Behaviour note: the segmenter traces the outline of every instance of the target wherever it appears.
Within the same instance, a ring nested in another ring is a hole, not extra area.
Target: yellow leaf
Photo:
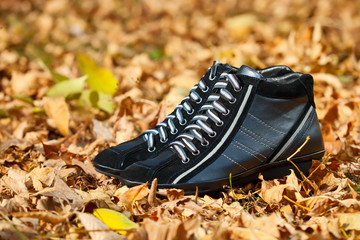
[[[44,100],[44,108],[47,115],[54,120],[55,124],[55,125],[61,134],[65,136],[69,135],[69,121],[70,115],[69,110],[64,97],[60,97],[52,98],[45,97]]]
[[[80,54],[77,56],[79,68],[83,74],[87,75],[88,76],[87,81],[88,84],[92,91],[93,90],[98,91],[107,94],[113,95],[117,90],[117,86],[118,82],[116,78],[114,76],[112,72],[104,68],[99,68],[101,67],[97,66],[96,62],[88,56],[84,54]]]
[[[99,208],[94,210],[93,214],[104,223],[111,229],[122,229],[137,228],[139,227],[137,223],[135,223],[127,218],[125,215],[119,212],[109,209],[101,208]],[[126,231],[119,231],[120,234],[125,235],[126,235]]]

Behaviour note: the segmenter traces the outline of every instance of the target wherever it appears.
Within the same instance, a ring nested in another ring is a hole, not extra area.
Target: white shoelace
[[[174,135],[178,133],[178,130],[174,122],[174,119],[177,118],[180,125],[184,125],[188,123],[184,117],[184,109],[188,115],[194,114],[194,109],[188,101],[191,99],[197,104],[199,104],[202,102],[202,98],[200,96],[196,91],[199,87],[203,92],[208,92],[209,88],[203,80],[205,75],[200,79],[199,84],[195,85],[191,90],[189,95],[185,97],[181,104],[178,105],[175,109],[175,114],[171,114],[166,117],[164,121],[158,124],[153,128],[146,131],[145,130],[144,139],[147,143],[149,152],[152,152],[156,150],[155,143],[155,136],[159,134],[160,142],[164,143],[168,141],[168,131],[170,128],[170,133]],[[209,80],[213,81],[215,79],[219,62],[215,62],[213,66],[208,69],[208,71],[210,70],[209,76]]]
[[[236,103],[236,99],[226,88],[230,83],[234,90],[234,91],[239,92],[242,88],[239,79],[233,74],[226,73],[222,73],[218,79],[224,79],[218,81],[213,88],[215,93],[211,94],[206,101],[206,102],[200,109],[200,114],[194,116],[192,123],[185,127],[184,132],[177,137],[170,145],[178,154],[184,164],[188,163],[189,159],[186,154],[185,148],[189,150],[195,156],[201,153],[197,148],[192,141],[196,139],[201,142],[202,146],[206,146],[210,143],[203,137],[202,132],[206,133],[210,138],[216,137],[216,132],[212,128],[212,126],[205,122],[209,119],[217,126],[222,126],[224,123],[219,116],[219,113],[223,115],[228,115],[230,111],[218,100],[222,98],[232,104]]]

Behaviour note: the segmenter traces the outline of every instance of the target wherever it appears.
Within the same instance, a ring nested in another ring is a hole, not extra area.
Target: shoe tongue
[[[218,71],[222,72],[224,71],[228,72],[230,71],[234,71],[234,72],[238,70],[237,68],[233,67],[228,64],[224,63],[226,64],[217,61],[213,61],[213,66],[217,65]]]
[[[244,75],[255,78],[259,79],[264,80],[264,77],[259,73],[255,70],[245,65],[243,65],[239,68],[238,72],[239,74]]]

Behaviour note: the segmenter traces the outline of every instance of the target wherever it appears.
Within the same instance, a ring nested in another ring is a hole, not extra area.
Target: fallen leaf
[[[180,199],[184,197],[184,190],[182,189],[166,189],[166,193],[168,200],[172,201],[175,200]]]
[[[77,58],[80,70],[82,71],[82,73],[88,76],[87,80],[88,86],[89,84],[90,89],[101,92],[105,94],[108,94],[113,95],[117,90],[117,85],[118,81],[115,78],[112,72],[106,69],[98,67],[94,60],[90,58],[90,57],[84,54],[78,54]]]
[[[281,184],[279,180],[276,179],[274,180],[267,181],[263,180],[261,175],[260,178],[262,180],[261,191],[261,196],[264,200],[266,202],[271,205],[279,204],[282,199],[283,199],[284,191],[288,191],[288,195],[292,192],[299,192],[300,190],[300,186],[298,182],[298,180],[293,170],[291,170],[291,174],[287,176],[287,179],[285,184]]]
[[[45,187],[50,187],[54,181],[55,177],[55,173],[54,169],[44,167],[46,168],[35,168],[30,174],[32,178],[34,188],[38,191],[43,190],[43,183]]]
[[[132,204],[133,206],[134,201],[139,200],[145,197],[149,194],[149,190],[148,185],[146,182],[145,184],[139,185],[128,189],[118,197],[122,205],[128,210],[132,209]]]
[[[108,231],[111,229],[107,226],[97,218],[91,214],[83,213],[78,212],[77,215],[78,218],[84,227],[88,232],[92,239],[97,240],[119,240],[126,239],[125,237],[118,234],[113,231]]]
[[[123,229],[126,231],[119,231],[120,234],[125,235],[126,235],[127,231],[126,229],[135,229],[139,227],[138,224],[135,223],[127,218],[126,216],[119,212],[109,209],[99,208],[94,210],[93,214],[109,227],[111,229],[116,230]]]
[[[339,218],[340,226],[346,230],[355,230],[360,231],[360,213],[340,213],[342,214],[337,214],[338,218]]]
[[[61,96],[65,98],[75,94],[80,94],[84,89],[84,85],[85,81],[87,78],[87,76],[83,76],[81,77],[76,79],[72,79],[61,81],[57,83],[49,89],[49,90],[46,95],[49,97],[59,97]]]
[[[15,71],[12,74],[11,83],[12,91],[16,94],[18,94],[26,96],[31,96],[35,94],[39,86],[37,80],[36,72],[32,71],[30,71],[26,73],[22,73]]]
[[[49,212],[14,212],[10,214],[14,217],[21,218],[23,217],[34,218],[45,221],[46,222],[50,222],[50,223],[55,225],[59,223],[65,222],[68,219],[67,216],[63,216],[57,215],[53,213]]]
[[[46,97],[43,101],[44,101],[44,106],[46,114],[55,121],[55,124],[61,134],[65,136],[69,135],[69,124],[70,114],[68,106],[65,101],[65,98],[63,97],[50,98]]]
[[[28,190],[25,184],[25,175],[23,175],[20,173],[12,169],[11,168],[8,172],[8,173],[4,180],[7,186],[13,191],[17,194],[26,193],[28,193]]]
[[[225,23],[225,27],[228,32],[228,34],[235,38],[240,40],[246,36],[251,30],[252,26],[257,22],[257,18],[255,15],[251,14],[241,14],[243,15],[238,15],[231,18],[228,18],[226,22]]]
[[[35,196],[44,196],[53,197],[64,201],[70,205],[72,209],[76,209],[80,208],[83,202],[83,201],[79,195],[72,189],[62,180],[57,176],[56,175],[54,182],[54,186],[52,187],[46,188],[32,195]]]

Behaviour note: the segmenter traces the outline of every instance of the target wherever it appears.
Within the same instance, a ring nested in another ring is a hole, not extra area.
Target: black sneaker
[[[279,178],[289,173],[289,169],[295,168],[287,159],[310,135],[310,141],[291,160],[306,174],[311,165],[312,159],[321,159],[324,153],[323,141],[315,109],[313,90],[313,80],[311,75],[298,73],[290,73],[274,78],[267,78],[250,68],[243,66],[241,71],[219,80],[197,115],[193,117],[184,130],[167,148],[152,159],[137,162],[126,168],[120,178],[123,183],[129,186],[150,182],[157,177],[159,188],[181,188],[188,192],[194,192],[197,185],[201,193],[219,190],[225,185],[229,185],[229,176],[231,172],[233,184],[243,184],[257,179],[259,173],[263,174],[266,179]]]
[[[226,64],[222,64],[218,62],[214,62],[213,66],[209,68],[205,75],[201,79],[199,83],[193,87],[189,94],[175,109],[171,114],[166,117],[164,121],[158,124],[153,128],[146,131],[141,135],[134,139],[106,149],[97,155],[93,162],[96,170],[99,172],[109,176],[119,177],[124,169],[135,162],[148,159],[154,156],[167,147],[170,142],[175,139],[175,137],[181,133],[187,124],[199,110],[206,100],[214,86],[220,79],[227,76],[222,73],[236,73],[239,69]],[[293,71],[285,66],[276,66],[259,70],[262,74],[268,77],[277,77]]]

